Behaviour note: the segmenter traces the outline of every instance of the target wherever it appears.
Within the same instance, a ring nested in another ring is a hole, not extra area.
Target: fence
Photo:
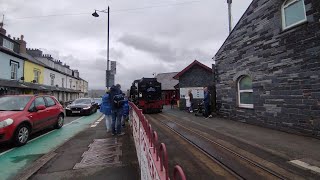
[[[141,109],[138,109],[136,105],[130,102],[130,123],[133,133],[133,137],[135,144],[137,154],[141,173],[141,180],[169,180],[168,156],[166,147],[164,143],[158,143],[158,137],[157,132],[153,130],[151,125],[143,114]],[[174,167],[173,180],[186,180],[185,174],[180,166],[177,165]]]

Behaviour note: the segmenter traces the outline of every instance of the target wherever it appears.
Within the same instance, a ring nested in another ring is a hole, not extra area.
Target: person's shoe
[[[214,116],[210,115],[209,114],[209,118],[212,118]]]
[[[193,111],[190,111],[190,113],[193,113]]]
[[[118,134],[118,136],[122,136],[125,135],[125,132],[120,132],[122,133]]]
[[[112,132],[112,136],[115,136],[117,134],[113,133]]]

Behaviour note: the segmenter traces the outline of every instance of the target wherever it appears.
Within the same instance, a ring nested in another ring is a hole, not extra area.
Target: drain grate
[[[81,162],[76,164],[73,169],[78,169],[96,166],[121,166],[121,162],[119,158],[122,154],[121,148],[122,144],[123,143],[118,143],[117,139],[115,138],[109,138],[107,139],[95,139],[93,143],[89,145],[89,150],[83,153]]]

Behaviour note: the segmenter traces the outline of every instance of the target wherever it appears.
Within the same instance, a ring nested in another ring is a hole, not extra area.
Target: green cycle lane
[[[89,116],[82,117],[64,126],[60,130],[55,130],[33,141],[29,142],[25,145],[21,147],[16,148],[4,154],[0,155],[0,180],[6,180],[15,176],[22,170],[33,162],[37,159],[61,145],[67,141],[78,133],[89,127],[89,125],[103,115],[99,112]]]

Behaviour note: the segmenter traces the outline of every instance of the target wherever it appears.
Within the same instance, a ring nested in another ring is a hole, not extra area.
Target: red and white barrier
[[[152,128],[148,121],[143,114],[141,109],[138,109],[136,105],[130,102],[129,101],[130,107],[130,115],[129,113],[130,120],[130,124],[132,128],[135,145],[139,163],[141,174],[141,180],[169,180],[168,156],[166,147],[164,143],[158,144],[158,137],[157,132],[152,130]],[[176,180],[180,179],[181,180],[186,180],[185,174],[180,166],[176,165],[174,169],[174,175],[173,179]]]

